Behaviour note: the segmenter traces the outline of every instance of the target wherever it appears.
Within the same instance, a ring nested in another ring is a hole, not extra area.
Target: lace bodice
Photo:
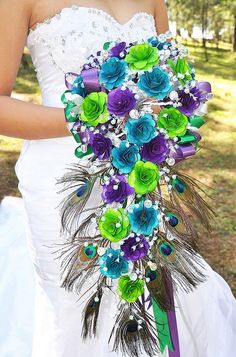
[[[69,71],[78,72],[88,56],[92,53],[101,49],[104,42],[117,40],[134,41],[146,39],[156,34],[155,22],[153,15],[143,12],[138,12],[128,21],[124,24],[119,23],[110,15],[102,10],[93,8],[76,6],[72,6],[61,9],[61,12],[47,19],[43,23],[38,23],[35,29],[29,32],[27,40],[27,46],[30,51],[37,75],[42,94],[43,104],[53,106],[62,106],[60,97],[65,88],[64,81],[64,74]]]

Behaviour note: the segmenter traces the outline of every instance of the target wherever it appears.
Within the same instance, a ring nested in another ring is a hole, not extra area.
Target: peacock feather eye
[[[92,245],[88,245],[84,247],[83,246],[80,252],[80,257],[81,261],[84,261],[92,259],[96,256],[97,252],[97,248]]]
[[[175,251],[175,249],[173,245],[172,245],[168,242],[162,242],[159,246],[158,248],[159,252],[163,257],[168,258],[173,255],[173,254]]]
[[[157,279],[158,277],[158,273],[157,271],[153,271],[150,269],[148,269],[145,273],[145,277],[150,279],[150,281],[153,281]]]
[[[88,189],[88,180],[87,180],[82,184],[80,185],[76,192],[77,197],[82,197],[84,194]]]
[[[169,224],[173,227],[177,226],[179,224],[179,220],[177,216],[174,214],[170,212],[168,212],[167,211],[166,216],[170,218],[168,222],[169,222]]]
[[[175,190],[179,193],[184,193],[186,189],[186,185],[181,179],[177,177],[178,178],[173,179],[172,181],[172,185]]]
[[[127,332],[130,333],[134,333],[138,331],[138,323],[135,321],[129,321],[127,324]]]
[[[86,247],[85,246],[83,251],[86,256],[91,259],[94,258],[97,252],[96,248],[94,246],[90,245]]]

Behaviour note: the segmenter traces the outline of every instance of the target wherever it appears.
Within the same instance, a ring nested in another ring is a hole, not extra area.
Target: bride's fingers
[[[154,113],[155,114],[159,114],[161,110],[161,107],[157,105],[152,105],[152,109]]]

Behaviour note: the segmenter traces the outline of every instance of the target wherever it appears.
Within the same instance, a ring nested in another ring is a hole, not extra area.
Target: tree
[[[193,26],[199,26],[201,29],[203,34],[202,43],[206,51],[206,47],[207,41],[205,35],[208,29],[214,32],[217,43],[219,43],[221,30],[226,27],[226,22],[229,19],[232,32],[233,44],[233,48],[236,52],[236,0],[196,0],[198,1],[188,0],[183,1],[177,0],[168,0],[167,3],[169,9],[170,15],[170,19],[176,22],[177,28],[177,33],[179,33],[180,28],[183,27],[191,33]]]

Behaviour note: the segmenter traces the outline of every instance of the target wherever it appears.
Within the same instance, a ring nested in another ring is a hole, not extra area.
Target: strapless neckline
[[[51,16],[46,17],[44,20],[36,23],[34,29],[29,29],[28,38],[29,39],[31,35],[37,32],[40,28],[50,24],[52,21],[56,20],[60,21],[64,14],[71,11],[87,11],[87,12],[91,11],[99,16],[103,16],[106,21],[109,21],[122,29],[129,25],[138,17],[142,16],[150,19],[155,22],[155,18],[154,15],[146,11],[139,11],[133,14],[130,19],[123,23],[119,22],[115,17],[106,11],[105,10],[93,7],[89,7],[76,5],[72,5],[70,6],[64,7],[58,12]]]
[[[106,42],[119,41],[124,41],[128,43],[138,41],[146,41],[150,38],[157,35],[154,16],[149,13],[140,11],[133,14],[131,18],[123,24],[119,23],[113,16],[100,9],[89,7],[72,6],[63,8],[60,12],[37,24],[35,28],[28,35],[26,44],[30,52],[41,90],[44,105],[60,107],[62,105],[60,98],[64,88],[64,77],[66,72],[78,72],[89,56],[100,50]]]

